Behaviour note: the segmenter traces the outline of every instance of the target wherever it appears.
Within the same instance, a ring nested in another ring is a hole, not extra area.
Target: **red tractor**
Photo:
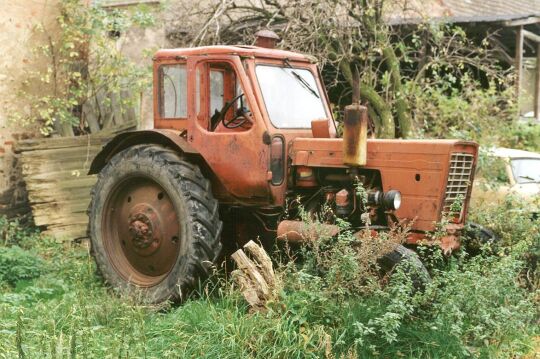
[[[122,292],[142,291],[149,302],[180,299],[200,279],[204,278],[224,247],[231,249],[257,237],[268,243],[282,237],[292,241],[306,240],[304,225],[300,218],[299,207],[315,215],[323,207],[332,209],[333,216],[318,218],[332,227],[336,218],[346,219],[355,229],[367,226],[380,231],[407,222],[410,227],[407,244],[413,245],[419,241],[434,241],[430,235],[439,221],[456,201],[461,202],[459,210],[453,213],[437,243],[447,251],[459,248],[459,236],[465,221],[477,157],[477,143],[456,140],[367,140],[365,107],[353,105],[346,109],[342,139],[338,138],[327,95],[317,67],[311,58],[297,53],[256,46],[211,46],[195,48],[159,50],[154,56],[154,129],[120,134],[108,143],[93,161],[90,173],[98,173],[98,180],[92,191],[89,230],[93,255],[105,280]],[[360,199],[356,189],[359,184],[365,189],[366,199]]]

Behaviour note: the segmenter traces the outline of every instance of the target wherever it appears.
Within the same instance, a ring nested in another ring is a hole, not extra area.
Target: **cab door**
[[[192,103],[188,108],[189,123],[188,140],[200,153],[212,171],[231,197],[240,201],[249,199],[251,204],[266,204],[270,202],[268,175],[268,145],[263,143],[263,136],[266,130],[251,87],[241,62],[238,56],[212,56],[212,58],[197,56],[189,59],[190,78],[188,85],[190,94],[194,94]]]

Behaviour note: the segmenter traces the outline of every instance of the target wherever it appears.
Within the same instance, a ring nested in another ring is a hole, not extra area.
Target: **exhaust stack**
[[[278,35],[274,32],[270,30],[259,30],[255,35],[256,38],[255,42],[255,46],[272,49],[275,48],[280,39]]]
[[[365,166],[367,162],[367,126],[368,122],[367,113],[367,107],[366,107],[356,103],[345,107],[343,135],[343,160],[344,164],[353,167]]]

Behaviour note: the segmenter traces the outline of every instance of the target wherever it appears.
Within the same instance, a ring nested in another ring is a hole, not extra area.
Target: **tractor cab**
[[[255,126],[274,132],[292,131],[310,133],[312,120],[332,119],[324,86],[320,79],[317,67],[311,58],[291,52],[247,46],[212,46],[196,48],[165,50],[158,51],[154,58],[155,102],[154,110],[155,128],[186,129],[191,121],[199,128],[208,132],[246,132]]]
[[[184,132],[186,141],[198,151],[221,181],[223,190],[219,196],[226,202],[241,198],[261,204],[283,203],[285,199],[284,192],[286,144],[298,137],[312,137],[312,122],[316,123],[325,137],[335,137],[336,130],[326,93],[317,68],[312,59],[306,56],[286,51],[249,46],[213,46],[185,49],[159,50],[154,57],[154,123],[156,129],[172,129]],[[269,167],[270,157],[274,158],[274,168]],[[239,175],[243,177],[243,181],[237,181]]]

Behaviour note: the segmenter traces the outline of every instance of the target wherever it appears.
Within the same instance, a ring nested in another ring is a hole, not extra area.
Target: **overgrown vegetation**
[[[420,251],[433,279],[422,291],[414,290],[410,275],[399,269],[385,286],[378,278],[373,257],[384,243],[365,242],[346,233],[336,238],[323,238],[314,249],[302,251],[296,261],[284,261],[277,267],[284,286],[276,301],[270,304],[267,312],[251,313],[224,273],[218,273],[192,298],[181,306],[166,309],[136,305],[126,298],[117,298],[106,289],[95,275],[95,267],[84,246],[62,244],[39,236],[2,219],[2,245],[0,249],[0,317],[0,358],[116,357],[147,358],[205,357],[236,358],[243,357],[276,358],[332,357],[485,358],[532,357],[537,349],[539,296],[537,260],[540,240],[540,224],[507,208],[486,207],[471,216],[480,223],[497,223],[494,229],[503,238],[495,256],[489,252],[473,257],[461,253],[449,258],[431,247]]]
[[[44,38],[44,44],[33,49],[35,57],[26,72],[26,79],[18,90],[19,97],[24,98],[28,106],[20,111],[11,115],[11,120],[20,125],[36,126],[44,136],[54,133],[66,136],[84,133],[95,132],[113,125],[115,120],[113,112],[125,112],[132,108],[139,99],[141,91],[150,85],[150,71],[143,66],[137,65],[120,52],[116,42],[116,36],[133,27],[146,28],[154,25],[154,17],[147,7],[136,7],[131,11],[107,10],[99,6],[82,6],[79,0],[61,0],[58,5],[60,14],[52,24],[37,24],[33,30],[36,36]]]

